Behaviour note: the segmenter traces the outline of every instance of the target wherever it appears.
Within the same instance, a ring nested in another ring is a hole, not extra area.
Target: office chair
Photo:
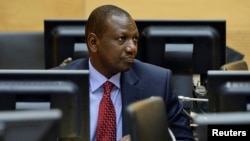
[[[126,107],[125,112],[127,117],[127,121],[129,126],[129,132],[131,139],[131,141],[171,141],[175,140],[171,130],[168,129],[167,116],[165,107],[163,99],[160,97],[152,97],[145,99],[135,102],[131,104]]]
[[[248,66],[246,61],[242,60],[238,60],[236,61],[232,61],[234,62],[227,63],[221,66],[221,70],[248,70]]]

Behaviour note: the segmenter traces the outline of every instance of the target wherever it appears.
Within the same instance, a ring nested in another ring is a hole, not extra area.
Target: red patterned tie
[[[104,83],[104,94],[99,106],[99,112],[97,130],[97,140],[95,141],[116,141],[116,116],[114,107],[110,97],[111,93],[111,88],[112,90],[113,84],[110,82],[108,81]]]

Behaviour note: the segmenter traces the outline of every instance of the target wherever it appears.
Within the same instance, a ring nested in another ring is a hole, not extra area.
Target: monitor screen
[[[208,112],[221,112],[240,111],[250,111],[250,72],[248,71],[238,71],[234,70],[230,71],[215,71],[210,70],[212,71],[208,71],[208,86],[207,84],[208,98],[209,102],[208,103]]]
[[[229,139],[240,140],[245,141],[249,140],[250,136],[249,134],[250,130],[249,125],[250,127],[250,113],[248,112],[222,112],[220,113],[215,113],[197,114],[194,118],[194,122],[197,126],[194,130],[195,137],[198,138],[195,140],[202,141],[222,140]]]
[[[0,130],[1,137],[0,141],[18,141],[16,140],[25,141],[56,141],[60,131],[60,125],[59,123],[62,116],[62,114],[60,110],[56,109],[53,109],[49,110],[33,110],[11,111],[1,111],[0,114],[1,132]]]
[[[61,122],[61,128],[60,137],[68,137],[81,136],[86,139],[89,139],[89,70],[0,70],[0,106],[1,110],[21,110],[26,109],[18,107],[18,102],[24,103],[29,105],[31,103],[34,105],[44,103],[49,104],[48,109],[57,108],[61,110],[63,114]],[[34,106],[28,106],[28,110],[37,108]]]

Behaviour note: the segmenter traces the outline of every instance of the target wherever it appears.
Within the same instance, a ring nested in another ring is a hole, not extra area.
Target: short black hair
[[[124,16],[131,17],[129,13],[123,9],[114,5],[105,5],[98,7],[92,11],[87,21],[85,29],[85,33],[86,39],[88,36],[90,32],[94,33],[99,36],[103,36],[101,35],[105,32],[106,26],[106,22],[109,16],[113,15],[118,16]]]

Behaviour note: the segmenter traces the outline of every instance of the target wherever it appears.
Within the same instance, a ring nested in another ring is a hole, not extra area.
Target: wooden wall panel
[[[68,0],[1,0],[0,9],[0,18],[1,16],[0,24],[0,31],[42,31],[43,29],[43,20],[47,18],[82,18],[83,16],[83,1],[81,0],[76,0],[72,1]]]

